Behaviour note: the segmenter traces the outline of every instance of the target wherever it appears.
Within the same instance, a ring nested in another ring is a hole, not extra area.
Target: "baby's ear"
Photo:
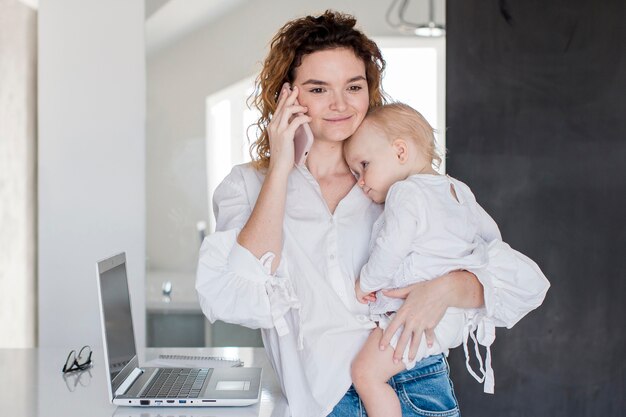
[[[408,159],[408,153],[409,149],[407,143],[404,139],[400,138],[398,138],[393,141],[392,145],[394,149],[399,162],[403,165]]]

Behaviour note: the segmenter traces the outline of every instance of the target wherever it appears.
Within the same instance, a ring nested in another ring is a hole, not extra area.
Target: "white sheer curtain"
[[[36,109],[37,12],[17,0],[0,0],[0,295],[0,348],[32,347],[36,345],[36,182],[37,142],[36,137]]]

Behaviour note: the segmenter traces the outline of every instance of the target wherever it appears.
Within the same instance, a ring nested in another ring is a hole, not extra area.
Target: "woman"
[[[367,307],[355,301],[354,281],[366,261],[372,225],[383,209],[363,195],[343,158],[342,142],[355,132],[369,108],[384,102],[380,84],[384,63],[377,45],[356,29],[353,17],[329,11],[318,17],[309,16],[289,22],[275,35],[258,81],[255,102],[262,115],[258,124],[262,133],[254,145],[255,163],[235,167],[214,193],[214,209],[217,221],[216,232],[206,238],[201,249],[196,286],[204,313],[211,321],[220,320],[262,329],[263,341],[293,416],[358,416],[363,410],[350,382],[350,365],[374,325],[367,317]],[[396,330],[404,326],[396,351],[399,358],[408,342],[413,356],[423,332],[429,337],[448,306],[468,308],[468,319],[489,330],[491,323],[509,327],[542,302],[548,283],[534,263],[501,243],[490,252],[490,265],[479,271],[459,271],[388,294],[406,300],[381,342],[386,346]],[[438,355],[421,360],[416,367],[396,375],[390,383],[400,394],[403,415],[439,412],[447,416],[459,415],[444,356]],[[298,127],[308,122],[315,139],[304,167],[294,167],[294,133]]]

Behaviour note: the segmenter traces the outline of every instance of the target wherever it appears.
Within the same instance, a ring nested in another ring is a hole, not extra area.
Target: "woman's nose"
[[[344,111],[346,108],[346,101],[344,95],[341,93],[334,93],[332,97],[331,109],[338,111]]]

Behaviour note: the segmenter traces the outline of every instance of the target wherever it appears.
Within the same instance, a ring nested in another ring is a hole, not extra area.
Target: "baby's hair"
[[[390,141],[400,138],[413,140],[425,153],[435,168],[439,168],[442,162],[442,157],[437,150],[434,133],[435,131],[422,114],[408,105],[399,102],[395,102],[371,108],[367,114],[365,120],[372,123],[385,134]]]

